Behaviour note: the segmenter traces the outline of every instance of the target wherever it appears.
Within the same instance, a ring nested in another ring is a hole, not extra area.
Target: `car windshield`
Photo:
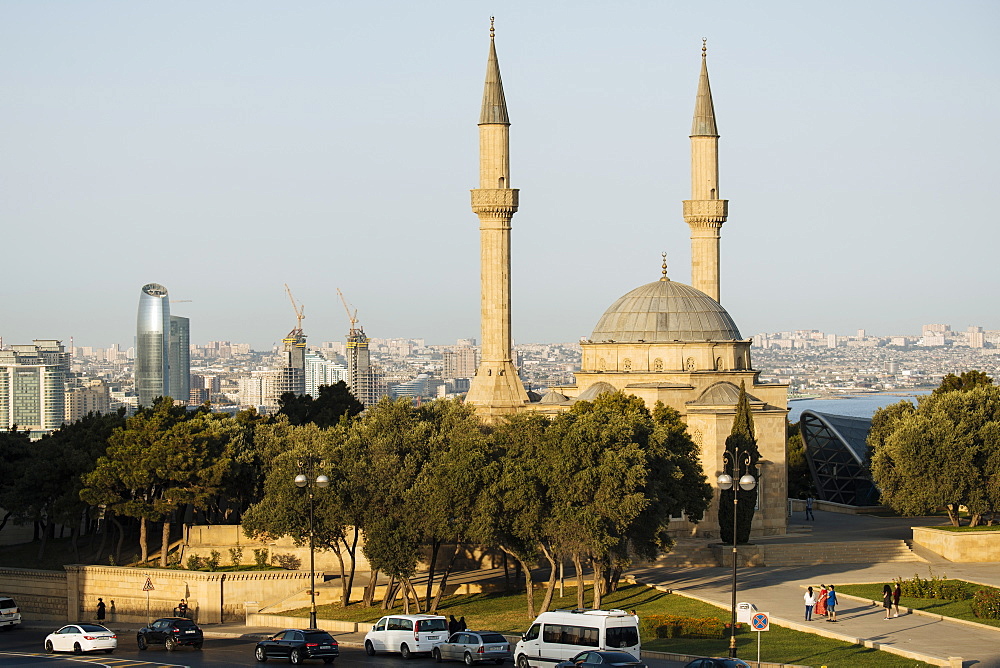
[[[507,643],[506,639],[503,635],[494,633],[485,633],[481,635],[483,643],[486,644]]]
[[[604,652],[602,654],[605,663],[635,663],[636,659],[630,654],[622,652]]]
[[[424,632],[447,631],[446,619],[428,619],[426,620],[419,620],[417,623],[417,631]]]
[[[334,641],[331,635],[326,632],[306,632],[305,637],[307,642],[328,643],[333,643]]]
[[[107,628],[99,625],[87,624],[80,624],[79,627],[85,632],[107,633],[111,632]]]
[[[12,608],[16,607],[16,606],[13,600],[9,598],[0,598],[0,608]]]
[[[177,628],[185,628],[183,629],[192,628],[197,628],[193,621],[187,620],[175,620],[172,625]]]

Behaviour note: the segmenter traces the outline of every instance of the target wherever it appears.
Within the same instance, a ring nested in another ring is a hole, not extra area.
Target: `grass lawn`
[[[938,599],[916,598],[902,596],[900,600],[901,607],[913,608],[948,617],[965,620],[996,627],[1000,627],[1000,619],[979,618],[972,613],[971,600],[953,601]],[[841,593],[873,600],[881,604],[884,583],[838,585],[837,590]],[[985,587],[972,583],[962,582],[968,591],[974,592]]]
[[[909,660],[895,655],[772,625],[770,630],[762,639],[762,660],[813,666],[892,667],[930,666],[925,663]],[[518,635],[526,630],[533,619],[527,618],[525,594],[474,594],[445,597],[439,609],[439,614],[465,617],[470,627]],[[642,585],[623,585],[618,591],[605,597],[603,607],[635,610],[640,614],[667,614],[697,617],[713,617],[729,621],[730,611],[674,594],[667,594]],[[643,641],[646,650],[710,656],[725,656],[728,652],[729,638],[720,639],[662,639]],[[353,605],[346,608],[333,604],[318,606],[319,618],[375,623],[384,613],[379,607],[369,608]],[[737,646],[740,657],[756,659],[756,634],[745,631],[737,636]],[[568,596],[554,599],[552,608],[576,608],[575,588],[567,588]],[[308,617],[308,607],[283,613],[292,616]],[[536,593],[536,606],[543,596]],[[394,612],[401,612],[401,606],[396,605]]]

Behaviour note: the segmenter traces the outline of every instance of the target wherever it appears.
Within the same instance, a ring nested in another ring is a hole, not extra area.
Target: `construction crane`
[[[289,297],[296,315],[297,321],[296,328],[291,332],[289,336],[302,336],[302,330],[301,325],[304,318],[304,307],[301,303],[297,303],[292,294],[289,287],[286,282],[284,286]]]
[[[356,316],[357,312],[357,308],[352,312],[345,297],[340,289],[338,287],[337,290],[338,294],[348,316],[350,323],[350,334],[353,335],[356,330],[355,326],[358,321]]]

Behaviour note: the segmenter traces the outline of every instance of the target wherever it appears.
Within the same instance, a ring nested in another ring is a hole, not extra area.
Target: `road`
[[[259,666],[253,657],[255,641],[250,639],[218,639],[206,638],[203,651],[180,647],[171,653],[157,646],[142,652],[138,651],[133,636],[119,637],[119,647],[112,655],[100,654],[79,656],[68,654],[48,655],[42,648],[47,631],[32,629],[22,629],[0,633],[0,666],[43,666],[57,668],[81,668],[81,664],[114,668],[122,668]],[[341,654],[335,665],[362,668],[423,668],[440,665],[428,657],[417,657],[404,662],[399,655],[381,654],[369,658],[362,649],[341,647]],[[684,664],[664,661],[650,661],[649,668],[676,668]],[[288,665],[286,661],[270,660],[267,665]],[[324,666],[321,661],[309,661],[306,665]],[[461,666],[461,662],[452,662],[444,665]]]

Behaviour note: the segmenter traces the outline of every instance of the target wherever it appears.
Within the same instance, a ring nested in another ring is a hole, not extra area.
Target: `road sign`
[[[758,612],[752,617],[751,622],[752,630],[758,632],[769,631],[769,614]]]
[[[150,577],[147,577],[147,578],[143,587],[143,591],[147,591],[145,592],[151,591],[155,589]]]

